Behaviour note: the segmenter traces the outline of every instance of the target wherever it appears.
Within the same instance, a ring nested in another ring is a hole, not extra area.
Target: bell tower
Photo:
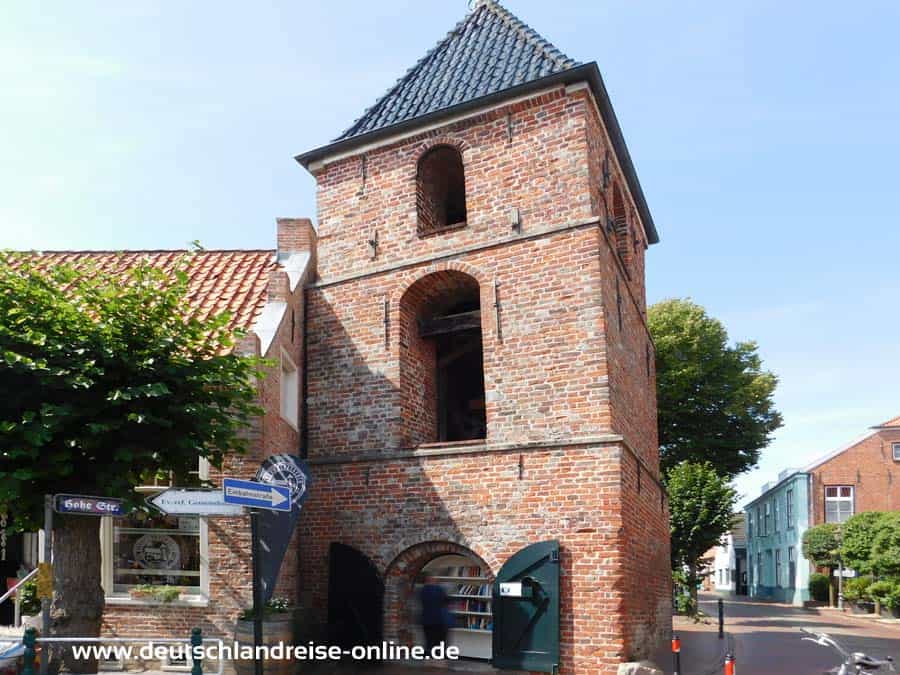
[[[448,639],[467,655],[542,672],[615,673],[619,663],[650,657],[671,629],[667,503],[659,478],[653,345],[646,325],[645,251],[659,239],[597,64],[575,62],[494,0],[483,0],[336,140],[297,157],[318,183],[318,278],[307,287],[307,454],[318,482],[301,519],[302,592],[308,624],[339,641],[366,641],[377,635],[409,644],[423,640],[409,601],[424,573],[435,575],[449,588],[454,622]],[[510,566],[537,555],[549,610],[520,628],[531,635],[510,641],[510,598],[500,597],[497,579],[515,579]],[[530,644],[533,655],[517,657],[515,644]]]

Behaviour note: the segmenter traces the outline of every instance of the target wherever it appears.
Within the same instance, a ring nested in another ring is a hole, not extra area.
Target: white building
[[[723,543],[715,548],[715,554],[712,573],[712,586],[716,591],[727,592],[739,595],[745,595],[747,591],[746,540],[745,527],[743,514],[739,514],[736,519],[734,527],[723,539]]]

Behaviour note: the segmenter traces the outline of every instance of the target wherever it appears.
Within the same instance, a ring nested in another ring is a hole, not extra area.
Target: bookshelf
[[[423,575],[432,575],[439,584],[446,590],[449,601],[448,608],[454,620],[454,624],[449,631],[449,643],[458,647],[462,656],[470,658],[490,659],[492,639],[492,597],[493,585],[485,570],[473,559],[459,555],[445,555],[431,561],[422,569]]]

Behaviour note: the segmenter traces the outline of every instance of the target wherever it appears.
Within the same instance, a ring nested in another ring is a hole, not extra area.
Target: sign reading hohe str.
[[[124,500],[99,497],[61,494],[54,497],[54,509],[57,513],[71,515],[112,516],[121,516],[125,514]]]

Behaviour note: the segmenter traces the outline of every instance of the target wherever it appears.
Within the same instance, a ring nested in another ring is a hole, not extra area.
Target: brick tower
[[[574,62],[493,0],[481,0],[455,28],[333,143],[297,157],[318,181],[318,277],[308,286],[304,448],[317,481],[300,523],[300,563],[306,624],[342,643],[419,640],[413,598],[424,569],[450,588],[455,625],[450,637],[467,656],[490,658],[499,602],[492,585],[508,561],[532,544],[551,541],[550,563],[558,565],[558,599],[548,584],[538,590],[558,615],[559,650],[546,657],[564,673],[614,673],[622,662],[646,658],[670,632],[669,554],[666,498],[659,481],[653,345],[646,324],[644,255],[658,237],[597,66]],[[553,670],[547,664],[524,655],[519,665],[526,670]]]

